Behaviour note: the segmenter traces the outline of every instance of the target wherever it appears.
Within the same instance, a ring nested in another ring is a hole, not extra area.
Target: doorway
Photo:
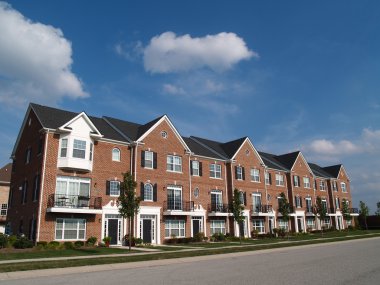
[[[298,232],[302,232],[304,231],[303,222],[303,218],[299,217],[297,219]]]
[[[156,216],[152,215],[141,215],[140,218],[140,236],[144,243],[149,244],[156,243],[155,234],[155,220]]]
[[[202,217],[192,217],[192,237],[195,237],[199,232],[203,232]]]
[[[117,245],[121,244],[122,226],[122,218],[120,215],[112,214],[105,214],[105,218],[104,237],[109,236],[107,237],[111,237],[110,245]]]

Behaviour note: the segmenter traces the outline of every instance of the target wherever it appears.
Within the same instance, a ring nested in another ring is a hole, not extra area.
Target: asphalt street
[[[82,273],[75,273],[79,270],[62,269],[51,271],[37,271],[26,279],[27,274],[19,274],[16,280],[1,280],[0,284],[10,284],[15,285],[20,284],[37,285],[52,284],[58,285],[69,284],[91,285],[104,284],[108,285],[119,284],[245,284],[279,285],[284,284],[361,284],[380,284],[380,238],[367,239],[325,244],[288,248],[214,256],[184,259],[156,261],[131,264],[119,265],[114,268],[107,266],[97,266],[90,269],[83,268]]]

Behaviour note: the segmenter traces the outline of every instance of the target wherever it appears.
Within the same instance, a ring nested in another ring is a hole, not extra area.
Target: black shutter
[[[302,209],[303,205],[302,196],[301,198],[300,196],[300,206]]]
[[[156,169],[157,169],[157,154],[155,151],[153,154],[153,168]]]
[[[157,202],[157,184],[154,184],[153,187],[153,201],[156,202]]]
[[[141,151],[141,166],[144,167],[145,167],[145,151]]]
[[[191,159],[190,164],[190,174],[193,175],[193,162]]]
[[[271,186],[272,182],[272,177],[270,172],[269,174],[269,183]]]
[[[237,166],[235,166],[235,179],[238,179],[237,174]]]
[[[110,182],[108,179],[106,182],[106,195],[110,195]]]
[[[247,205],[246,192],[243,193],[244,202],[244,206],[246,206]]]
[[[199,176],[202,176],[202,162],[199,162]]]
[[[245,180],[245,169],[246,168],[242,167],[242,179]]]
[[[142,181],[140,184],[140,197],[143,202],[144,200],[144,184]]]

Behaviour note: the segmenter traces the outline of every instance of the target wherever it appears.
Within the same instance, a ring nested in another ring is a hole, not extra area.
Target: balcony
[[[194,201],[190,201],[176,200],[175,199],[173,200],[164,201],[163,209],[164,213],[162,214],[167,215],[191,215],[194,210]]]
[[[357,208],[349,208],[349,209],[351,216],[358,216],[359,214],[359,209]]]
[[[77,170],[88,172],[91,172],[93,168],[93,163],[91,160],[79,158],[67,157],[59,157],[58,160],[57,166],[62,169]]]
[[[273,215],[273,209],[272,205],[252,205],[251,211],[252,209],[252,215],[255,216],[268,216]]]
[[[215,203],[211,203],[213,204],[208,204],[208,216],[229,216],[230,214],[230,206],[229,204]]]
[[[102,214],[102,197],[93,197],[76,195],[56,194],[52,194],[49,196],[48,203],[47,212],[54,213],[72,213],[95,214]]]

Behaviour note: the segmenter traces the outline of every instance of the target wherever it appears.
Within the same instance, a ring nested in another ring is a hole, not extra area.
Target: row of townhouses
[[[353,222],[343,220],[341,210],[343,200],[352,205],[349,178],[342,165],[323,167],[307,162],[301,152],[276,155],[257,151],[250,139],[246,137],[224,143],[197,137],[182,137],[166,115],[142,125],[109,117],[91,117],[84,112],[76,113],[30,103],[12,153],[13,164],[10,190],[8,216],[8,231],[14,234],[22,233],[37,241],[49,241],[84,240],[94,235],[100,240],[106,236],[111,236],[111,244],[121,244],[127,229],[126,222],[119,214],[117,204],[123,172],[130,171],[137,183],[136,193],[141,196],[140,210],[133,223],[134,235],[143,239],[145,243],[160,244],[170,237],[191,237],[202,231],[207,237],[217,233],[250,236],[252,229],[262,233],[269,233],[275,228],[282,228],[296,232],[304,232],[308,229],[318,229],[322,226],[343,229]],[[240,191],[246,221],[239,227],[234,221],[229,209],[235,187]],[[278,210],[278,198],[283,191],[291,204],[291,218],[289,222],[282,220]],[[328,211],[328,217],[320,223],[313,209],[317,197],[321,197]],[[357,215],[357,209],[351,208],[352,216]]]

